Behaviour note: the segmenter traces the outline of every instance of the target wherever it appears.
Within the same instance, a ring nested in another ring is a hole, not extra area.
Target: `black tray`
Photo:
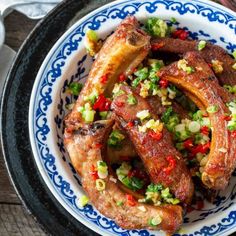
[[[1,110],[1,135],[2,149],[9,174],[16,190],[23,203],[30,212],[34,215],[36,219],[45,231],[52,235],[64,235],[68,236],[73,235],[98,235],[86,227],[78,221],[64,209],[52,194],[44,182],[38,170],[34,160],[30,144],[28,126],[28,113],[31,91],[38,71],[44,59],[58,38],[64,33],[71,22],[82,17],[93,10],[111,1],[109,0],[68,0],[61,3],[40,22],[36,26],[21,48],[11,69],[4,87]]]

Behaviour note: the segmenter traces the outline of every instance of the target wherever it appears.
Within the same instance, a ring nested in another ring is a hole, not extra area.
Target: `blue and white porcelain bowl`
[[[167,20],[174,16],[177,20],[176,27],[184,28],[190,31],[190,37],[194,39],[205,39],[221,46],[231,53],[236,49],[236,13],[207,0],[138,0],[119,0],[104,6],[92,12],[71,26],[56,43],[45,59],[36,78],[30,102],[29,120],[30,138],[35,160],[39,170],[45,182],[55,197],[68,212],[89,228],[102,235],[145,236],[164,235],[164,232],[143,230],[126,230],[119,227],[111,220],[100,214],[92,205],[88,205],[84,208],[79,207],[78,200],[83,193],[79,178],[72,166],[63,144],[63,119],[67,112],[66,105],[72,102],[72,97],[65,93],[66,86],[72,81],[85,81],[93,62],[91,57],[87,56],[84,44],[85,33],[87,29],[92,29],[98,32],[100,37],[104,38],[128,15],[134,15],[141,21],[154,15]],[[200,235],[228,235],[236,230],[236,174],[234,174],[227,189],[219,194],[213,204],[205,202],[203,209],[197,211],[197,206],[193,206],[193,211],[185,215],[184,223],[180,232],[175,235]]]

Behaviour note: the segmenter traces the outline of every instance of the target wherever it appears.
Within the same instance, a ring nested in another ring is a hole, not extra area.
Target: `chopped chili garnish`
[[[188,140],[184,141],[183,146],[184,144],[184,148],[189,150],[190,149],[194,146],[193,143],[192,139],[186,139]]]
[[[101,143],[97,143],[96,145],[95,143],[95,147],[99,149],[103,146]]]
[[[231,116],[227,115],[225,116],[223,116],[223,120],[228,121],[229,121],[233,118]]]
[[[188,33],[188,32],[182,29],[179,29],[177,30],[172,33],[172,37],[174,38],[178,38],[182,40],[186,40],[187,39],[189,34]]]
[[[151,49],[154,50],[154,51],[159,49],[163,47],[164,46],[164,42],[160,42],[162,43],[155,43],[151,44]]]
[[[94,111],[95,110],[102,111],[108,111],[110,109],[111,101],[108,99],[102,94],[100,95],[99,96],[97,100],[93,106]]]
[[[122,72],[119,76],[118,80],[121,82],[125,81],[127,78],[125,74],[123,73]]]
[[[158,141],[162,138],[163,134],[162,136],[162,132],[159,132],[149,131],[148,134],[150,136],[154,139]]]
[[[170,172],[174,169],[176,165],[176,161],[174,157],[172,156],[167,156],[167,158],[166,158],[168,162],[168,166],[164,168],[163,167],[163,172],[165,172],[165,174],[170,174]]]
[[[90,174],[92,177],[92,178],[94,181],[99,178],[98,173],[94,165],[92,165],[91,168]]]
[[[125,103],[120,101],[117,101],[115,102],[118,107],[123,107]]]
[[[208,65],[211,69],[213,67],[211,63],[208,63]]]
[[[209,150],[210,146],[211,143],[209,142],[205,144],[200,144],[195,147],[191,150],[191,154],[194,155],[198,154],[196,153],[200,153],[204,154]]]
[[[167,88],[168,86],[168,81],[164,79],[161,79],[159,82],[160,87],[163,88]]]
[[[136,201],[134,197],[132,195],[128,194],[126,194],[127,204],[130,206],[135,206],[136,205]]]
[[[235,130],[231,132],[231,136],[234,138],[236,138],[236,131]]]
[[[103,75],[100,79],[100,82],[104,84],[108,81],[108,76],[107,75]]]
[[[127,123],[127,127],[129,127],[130,128],[134,126],[134,122],[131,121]]]
[[[200,132],[205,135],[208,135],[209,133],[209,128],[207,126],[203,126],[202,128],[201,126]]]

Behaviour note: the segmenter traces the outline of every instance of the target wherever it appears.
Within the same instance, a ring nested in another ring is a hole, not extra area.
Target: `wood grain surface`
[[[0,236],[44,236],[46,235],[36,222],[31,214],[27,212],[17,196],[15,191],[9,179],[8,174],[5,167],[1,150],[0,151]],[[14,11],[5,18],[6,35],[6,39],[5,43],[9,46],[16,51],[19,49],[23,42],[35,25],[36,25],[37,21],[29,19],[23,15],[15,11]]]

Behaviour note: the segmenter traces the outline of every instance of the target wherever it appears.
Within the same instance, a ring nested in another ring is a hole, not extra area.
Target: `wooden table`
[[[13,236],[17,235],[28,236],[44,236],[46,235],[34,220],[32,214],[31,216],[22,205],[20,199],[18,198],[14,189],[10,182],[6,168],[3,159],[1,149],[0,151],[0,236]],[[8,15],[5,20],[6,32],[6,44],[12,48],[16,51],[18,50],[24,40],[35,25],[38,22],[27,18],[23,15],[15,11]]]

